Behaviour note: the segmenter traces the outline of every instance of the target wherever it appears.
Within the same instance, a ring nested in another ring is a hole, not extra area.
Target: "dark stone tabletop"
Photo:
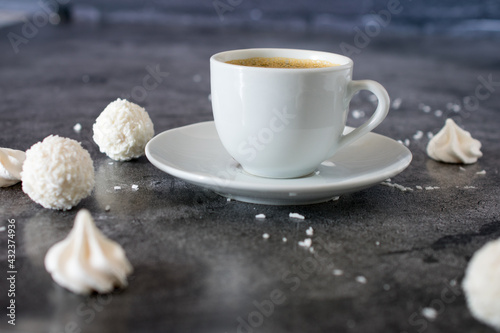
[[[153,120],[157,134],[176,127],[213,119],[210,106],[209,56],[221,50],[256,47],[287,47],[342,52],[341,43],[353,44],[353,36],[316,32],[281,32],[215,28],[195,28],[154,25],[71,24],[45,27],[14,49],[6,36],[11,32],[20,34],[21,25],[0,29],[0,146],[24,150],[52,133],[80,141],[93,157],[97,181],[94,193],[68,212],[43,209],[23,193],[21,185],[0,189],[0,226],[7,226],[9,219],[16,219],[16,326],[9,325],[5,314],[8,303],[7,231],[0,232],[0,332],[459,332],[494,332],[471,316],[460,285],[472,254],[488,241],[500,238],[499,188],[500,126],[500,49],[498,39],[461,36],[449,37],[425,37],[379,36],[353,54],[355,79],[373,79],[383,84],[396,104],[375,132],[406,143],[414,156],[410,166],[390,182],[414,189],[407,192],[389,186],[377,185],[365,190],[341,196],[339,200],[304,206],[265,206],[232,201],[159,171],[145,157],[129,162],[114,162],[101,153],[92,139],[92,124],[106,105],[117,98],[126,98],[145,107]],[[102,232],[123,246],[134,268],[127,288],[108,295],[77,296],[55,284],[42,263],[49,247],[69,234],[78,209],[88,208]],[[483,143],[483,157],[473,165],[452,165],[432,161],[425,153],[429,132],[436,133],[450,117]],[[368,94],[359,94],[350,107],[365,112],[365,117],[349,117],[348,123],[354,127],[365,121],[373,108]],[[143,80],[153,66],[163,73],[154,89],[143,89]],[[297,245],[310,226],[313,230],[314,254]],[[423,316],[422,308],[435,308],[436,319]],[[290,211],[305,215],[304,221],[288,218]],[[268,216],[263,221],[254,218],[259,212]],[[76,123],[83,125],[80,133],[72,129]],[[344,274],[332,274],[336,268]]]

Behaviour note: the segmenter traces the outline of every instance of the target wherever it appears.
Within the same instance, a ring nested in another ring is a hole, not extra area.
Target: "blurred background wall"
[[[42,8],[58,9],[59,17],[53,17],[52,22],[58,23],[70,20],[77,22],[88,22],[98,24],[129,23],[208,27],[218,26],[226,28],[272,29],[282,31],[327,31],[352,32],[355,27],[365,25],[374,19],[390,21],[384,29],[384,33],[404,34],[431,34],[466,35],[487,34],[500,35],[500,0],[312,0],[130,0],[0,0],[0,22],[7,24],[12,21],[19,21],[24,15],[38,11]]]

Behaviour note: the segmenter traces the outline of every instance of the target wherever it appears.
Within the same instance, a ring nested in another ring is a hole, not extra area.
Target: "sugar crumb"
[[[400,98],[396,98],[392,103],[392,107],[394,110],[398,110],[400,108],[402,101],[402,99]]]
[[[311,238],[307,238],[305,239],[303,240],[305,241],[300,241],[299,240],[298,245],[302,247],[309,248],[311,246],[312,242]]]
[[[365,116],[365,112],[360,110],[353,110],[352,113],[353,118],[355,119],[359,119]]]
[[[429,113],[431,111],[431,107],[422,103],[420,103],[418,107],[419,107],[420,110],[426,113]]]
[[[486,174],[486,170],[483,170],[475,173],[478,175],[485,175]]]
[[[261,236],[265,239],[268,239],[270,237],[268,233],[265,233]]]
[[[121,190],[121,186],[114,186],[114,190]]]
[[[423,136],[424,135],[423,131],[418,130],[413,136],[413,139],[416,140],[420,140]]]
[[[0,232],[2,232],[6,230],[6,227],[5,226],[1,226],[0,228]]]
[[[105,207],[105,211],[110,211],[111,208],[110,205],[106,205]]]
[[[135,184],[134,184],[131,186],[132,190],[137,191],[139,188],[139,186]]]
[[[76,133],[80,133],[82,129],[82,125],[79,123],[78,123],[74,125],[73,129]]]
[[[306,231],[306,233],[308,236],[312,236],[314,232],[313,228],[311,227],[309,227]]]
[[[438,314],[437,312],[434,308],[428,307],[422,309],[422,315],[426,318],[430,320],[435,320]]]
[[[338,276],[340,276],[344,274],[343,270],[339,269],[334,269],[333,271],[333,275]]]
[[[366,284],[367,282],[367,281],[366,277],[362,276],[357,276],[356,279],[357,282],[362,284]]]
[[[283,237],[282,240],[282,242],[287,242],[287,238],[285,237]]]
[[[306,218],[302,215],[297,213],[289,213],[289,217],[291,218],[300,219],[304,220]]]
[[[266,217],[266,215],[264,214],[259,214],[255,215],[255,218],[260,219],[265,219]]]

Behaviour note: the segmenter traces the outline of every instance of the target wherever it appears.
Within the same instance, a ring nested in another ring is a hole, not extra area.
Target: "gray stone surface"
[[[380,185],[323,204],[289,207],[262,206],[230,201],[165,174],[153,167],[145,157],[126,163],[111,162],[92,141],[92,123],[107,104],[119,97],[127,97],[148,109],[157,133],[176,127],[211,119],[208,56],[222,50],[252,47],[293,47],[341,52],[340,42],[354,44],[353,36],[328,34],[255,32],[231,29],[177,29],[172,27],[117,25],[71,25],[55,27],[44,26],[14,53],[6,37],[9,31],[20,34],[20,25],[0,31],[0,146],[25,150],[51,133],[76,139],[90,152],[95,164],[97,184],[94,193],[69,212],[46,210],[29,199],[22,191],[21,185],[0,189],[0,226],[6,226],[8,218],[16,220],[16,327],[6,324],[7,233],[0,231],[0,289],[2,313],[0,328],[1,332],[205,332],[494,332],[473,318],[467,308],[460,284],[469,258],[486,242],[500,237],[498,160],[500,156],[499,111],[500,70],[498,40],[467,39],[376,37],[355,56],[354,79],[376,79],[386,87],[393,100],[401,97],[401,107],[392,111],[376,132],[403,141],[408,138],[414,158],[410,167],[391,181],[415,189],[412,193]],[[80,297],[56,285],[42,265],[47,249],[68,234],[78,209],[89,208],[102,231],[124,247],[135,270],[126,289],[104,296]],[[427,132],[437,133],[449,116],[482,142],[484,157],[475,164],[463,167],[435,162],[426,156]],[[137,95],[150,66],[157,66],[168,75],[146,96]],[[495,83],[490,96],[467,108],[463,104],[474,100],[477,86],[490,76]],[[314,228],[313,254],[298,246],[309,226]],[[352,108],[369,112],[373,107],[364,93],[352,101]],[[439,312],[435,321],[424,318],[420,310],[432,306]],[[289,211],[305,215],[304,222],[288,218]],[[460,112],[449,111],[446,104],[451,102],[461,105]],[[358,126],[364,119],[349,118],[349,125]],[[416,190],[416,186],[438,186],[435,190]],[[419,129],[425,133],[421,140],[412,138]],[[77,122],[84,128],[78,134],[72,130]],[[267,214],[264,221],[253,218],[257,213]],[[421,102],[433,110],[428,113],[422,112]],[[341,269],[344,275],[334,276],[333,269]],[[365,276],[366,283],[357,282],[357,276]],[[279,304],[269,308],[271,297]],[[139,191],[132,191],[131,184],[139,185]]]

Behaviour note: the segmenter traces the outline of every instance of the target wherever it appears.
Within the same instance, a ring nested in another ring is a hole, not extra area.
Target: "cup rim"
[[[353,61],[349,57],[331,52],[310,50],[306,49],[272,48],[249,48],[247,49],[242,49],[230,50],[217,53],[211,56],[210,61],[212,63],[216,63],[229,68],[242,69],[249,71],[269,71],[292,72],[305,72],[338,71],[353,67]],[[259,56],[266,57],[282,57],[317,60],[327,60],[333,62],[331,58],[341,59],[341,65],[336,60],[335,63],[339,64],[336,66],[316,68],[280,68],[256,67],[232,64],[225,63],[227,61],[255,57]],[[292,56],[292,54],[297,55],[303,55],[302,57]]]

